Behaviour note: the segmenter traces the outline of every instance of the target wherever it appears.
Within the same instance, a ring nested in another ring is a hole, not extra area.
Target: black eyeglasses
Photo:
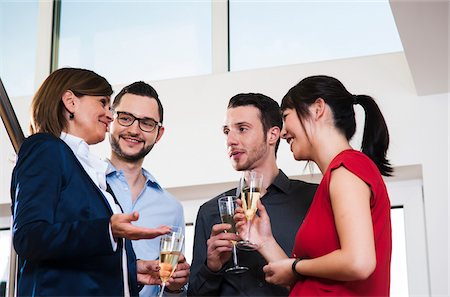
[[[160,127],[163,125],[159,122],[158,122],[151,118],[138,118],[128,112],[116,111],[115,114],[117,120],[120,125],[125,126],[127,127],[132,125],[137,119],[139,126],[139,127],[142,131],[147,132],[152,132],[156,127]]]

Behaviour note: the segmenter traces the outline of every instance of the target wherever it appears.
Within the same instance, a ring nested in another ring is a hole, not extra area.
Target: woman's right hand
[[[267,259],[272,250],[274,245],[278,246],[278,245],[272,234],[270,219],[265,208],[263,204],[258,200],[257,203],[257,208],[258,212],[253,218],[251,222],[250,237],[250,241],[258,245],[258,251]],[[236,227],[238,231],[241,238],[247,238],[248,227],[244,212],[242,208],[242,203],[240,199],[237,199],[239,207],[237,207],[235,216],[234,217],[236,223]]]

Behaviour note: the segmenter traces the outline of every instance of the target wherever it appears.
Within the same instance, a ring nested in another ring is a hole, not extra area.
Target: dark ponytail
[[[372,159],[380,171],[383,176],[391,176],[393,170],[389,162],[386,158],[386,153],[389,146],[389,135],[387,126],[383,116],[378,106],[372,97],[365,95],[355,95],[354,98],[356,104],[360,104],[363,108],[365,112],[365,121],[363,137],[361,149],[363,153],[364,153]]]
[[[366,116],[362,145],[362,152],[366,154],[376,164],[382,175],[390,176],[393,170],[389,162],[386,158],[386,154],[389,144],[389,136],[387,126],[383,117],[376,103],[370,96],[362,95],[353,95],[347,91],[343,84],[339,80],[328,76],[320,75],[305,78],[296,85],[290,89],[283,99],[281,105],[282,110],[290,108],[295,109],[300,120],[309,116],[308,107],[315,102],[318,98],[322,98],[326,102],[333,112],[334,122],[335,127],[349,140],[352,138],[356,130],[356,123],[353,105],[358,103],[364,108]]]

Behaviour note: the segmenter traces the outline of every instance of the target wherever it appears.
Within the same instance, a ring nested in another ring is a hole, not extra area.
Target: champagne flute
[[[220,214],[222,223],[226,223],[231,225],[231,228],[225,231],[231,233],[237,233],[233,216],[234,216],[237,203],[236,204],[237,196],[226,196],[218,199],[219,212]],[[236,274],[246,272],[248,269],[248,267],[239,266],[238,263],[236,247],[236,241],[232,240],[232,257],[234,266],[229,268],[225,270],[225,272],[234,273]]]
[[[257,244],[250,242],[250,236],[251,222],[256,213],[257,209],[257,202],[260,198],[263,179],[263,175],[255,171],[244,171],[242,178],[241,176],[239,187],[241,194],[240,198],[242,202],[242,206],[247,222],[247,232],[245,240],[238,242],[237,247],[242,250],[255,250],[258,248]]]
[[[170,278],[173,274],[177,266],[179,258],[181,254],[182,249],[184,241],[184,236],[181,227],[171,227],[171,232],[162,236],[160,240],[160,258],[159,262],[160,272],[160,278],[162,283],[160,292],[159,297],[163,294],[166,283]]]

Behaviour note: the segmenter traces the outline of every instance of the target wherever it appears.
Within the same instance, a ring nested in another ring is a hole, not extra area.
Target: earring
[[[74,113],[70,113],[69,115],[69,119],[72,119],[70,120],[74,119]]]

